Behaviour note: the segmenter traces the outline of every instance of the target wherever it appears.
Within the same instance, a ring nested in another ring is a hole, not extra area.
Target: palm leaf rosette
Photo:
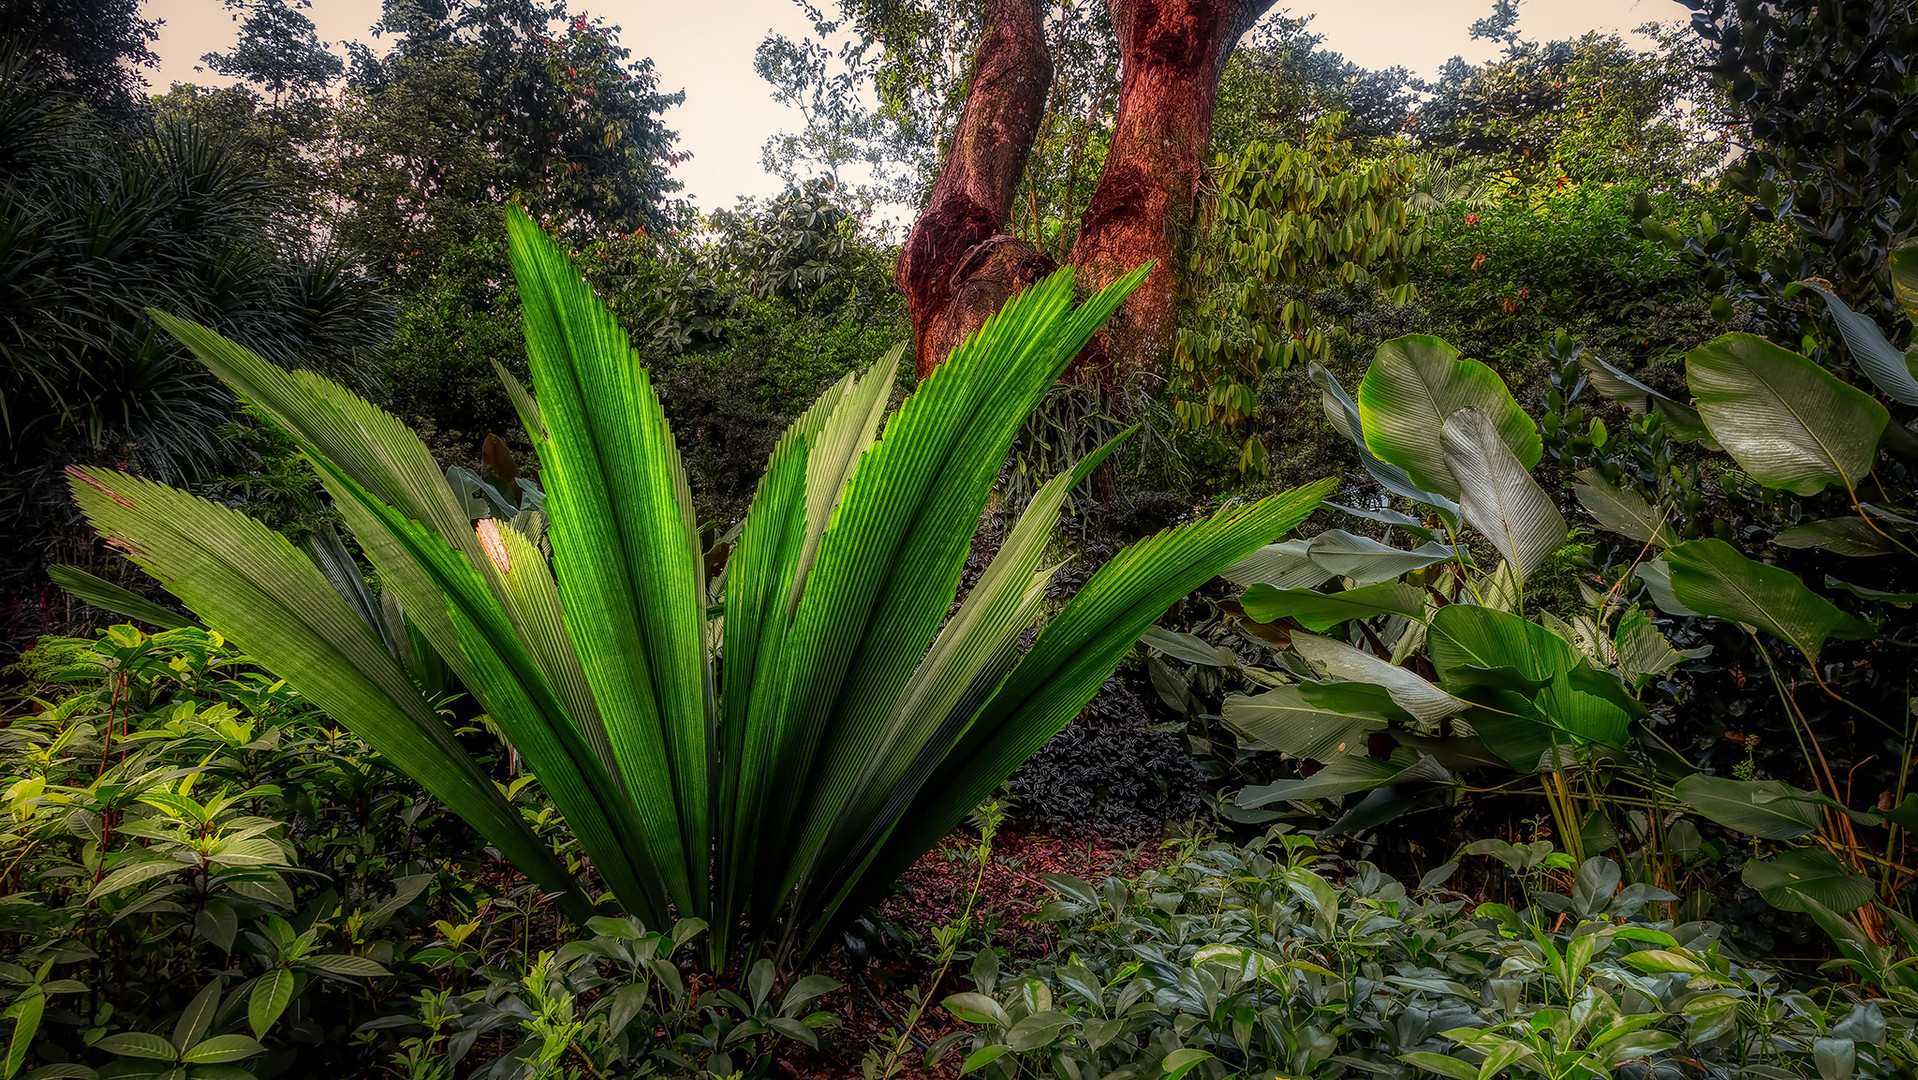
[[[516,210],[507,222],[531,362],[532,393],[508,381],[543,469],[543,513],[474,522],[416,434],[353,393],[308,371],[284,371],[199,325],[154,314],[238,395],[282,424],[311,461],[383,589],[375,603],[339,586],[314,557],[245,515],[162,485],[103,469],[73,469],[72,491],[94,525],[197,614],[356,733],[465,820],[578,920],[611,903],[657,926],[673,915],[708,921],[715,967],[770,954],[795,963],[937,841],[1082,708],[1145,629],[1179,598],[1301,521],[1329,490],[1327,481],[1228,509],[1126,548],[1048,619],[1046,546],[1065,498],[1112,446],[1042,486],[983,575],[950,617],[973,532],[1018,429],[1078,351],[1144,275],[1137,271],[1075,307],[1069,271],[1036,283],[992,318],[888,417],[884,414],[897,354],[832,386],[786,433],[773,452],[718,589],[711,589],[685,474],[661,406],[623,332],[552,241]],[[534,833],[450,730],[412,675],[421,654],[433,654],[520,753],[562,814],[605,891],[598,894]]]

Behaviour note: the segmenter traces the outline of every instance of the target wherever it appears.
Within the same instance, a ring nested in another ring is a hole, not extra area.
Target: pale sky
[[[666,111],[665,124],[680,134],[680,146],[694,157],[674,171],[697,207],[706,210],[731,205],[736,195],[774,195],[782,185],[760,168],[760,149],[770,135],[802,126],[797,112],[777,106],[753,68],[754,48],[771,31],[801,37],[811,29],[795,0],[671,0],[574,0],[570,6],[622,27],[621,41],[637,55],[652,57],[662,91],[686,90],[685,105]],[[1314,15],[1310,28],[1326,37],[1324,46],[1367,68],[1403,66],[1430,77],[1454,54],[1479,62],[1496,54],[1494,43],[1469,39],[1468,25],[1491,12],[1492,0],[1293,0],[1279,4],[1292,16]],[[237,23],[219,0],[145,0],[144,14],[164,21],[156,48],[161,64],[148,80],[158,90],[178,81],[215,84],[230,81],[196,69],[204,53],[229,49],[237,35]],[[1529,37],[1555,40],[1595,29],[1624,32],[1649,21],[1670,22],[1688,14],[1676,0],[1531,0],[1523,5],[1520,29]],[[360,40],[373,43],[368,30],[378,18],[381,0],[316,0],[308,12],[325,41]]]

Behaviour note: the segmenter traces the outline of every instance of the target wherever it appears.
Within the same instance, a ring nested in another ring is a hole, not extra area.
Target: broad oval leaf
[[[1537,465],[1544,449],[1535,423],[1523,412],[1497,373],[1481,362],[1461,357],[1448,343],[1428,335],[1407,335],[1381,344],[1359,388],[1358,403],[1364,439],[1374,454],[1386,462],[1403,468],[1413,484],[1458,499],[1462,487],[1440,441],[1448,418],[1463,408],[1474,408],[1484,415],[1500,439],[1527,471]]]
[[[1365,586],[1391,580],[1411,572],[1454,558],[1457,550],[1451,546],[1430,541],[1414,549],[1406,550],[1335,528],[1319,534],[1306,543],[1306,551],[1312,563],[1333,575],[1350,578],[1354,586]]]
[[[1238,668],[1238,660],[1227,648],[1211,645],[1193,635],[1174,632],[1155,626],[1147,629],[1140,639],[1142,644],[1183,661],[1204,666],[1231,668]]]
[[[1678,781],[1673,787],[1673,795],[1691,810],[1721,825],[1747,835],[1774,840],[1792,839],[1817,831],[1823,820],[1821,802],[1817,796],[1776,780],[1750,781],[1694,774]]]
[[[1880,532],[1864,517],[1843,517],[1816,520],[1783,530],[1772,541],[1782,547],[1795,548],[1819,548],[1854,557],[1868,557],[1895,553],[1897,549],[1891,539]]]
[[[1530,475],[1529,466],[1514,455],[1490,417],[1473,407],[1461,408],[1445,420],[1441,436],[1444,459],[1461,487],[1460,502],[1463,517],[1488,538],[1522,579],[1539,566],[1564,540],[1569,529],[1553,501]]]
[[[175,1061],[177,1054],[176,1047],[159,1035],[142,1032],[121,1032],[108,1035],[93,1044],[93,1049],[120,1056],[162,1061]]]
[[[1571,645],[1548,629],[1513,614],[1471,604],[1452,604],[1436,612],[1428,627],[1427,653],[1442,682],[1450,683],[1468,678],[1471,669],[1511,668],[1539,684],[1548,683],[1560,674],[1569,672],[1581,662]]]
[[[1313,631],[1322,631],[1345,621],[1391,613],[1417,620],[1424,616],[1424,598],[1418,589],[1402,582],[1390,581],[1375,585],[1333,593],[1324,593],[1308,589],[1279,590],[1265,585],[1254,585],[1240,599],[1248,617],[1260,623],[1289,617]]]
[[[948,996],[943,1002],[944,1006],[959,1019],[968,1023],[1008,1026],[1011,1021],[1004,1009],[996,1000],[987,995],[975,992],[963,992]]]
[[[1722,540],[1706,539],[1685,542],[1667,551],[1672,590],[1679,603],[1703,615],[1724,618],[1763,629],[1784,640],[1815,661],[1828,637],[1868,633],[1870,629],[1809,589],[1791,572],[1753,561]]]
[[[237,1034],[224,1034],[210,1037],[190,1047],[181,1057],[182,1062],[190,1064],[218,1064],[242,1060],[265,1053],[267,1048],[253,1038]]]
[[[1223,571],[1220,576],[1236,585],[1245,586],[1264,584],[1278,589],[1316,587],[1335,575],[1310,558],[1308,542],[1303,540],[1290,540],[1265,546]]]
[[[1469,704],[1421,678],[1410,670],[1394,665],[1386,660],[1331,639],[1296,632],[1292,637],[1292,646],[1306,659],[1322,668],[1329,675],[1384,688],[1395,703],[1421,722],[1435,720],[1468,708]]]
[[[1288,685],[1254,696],[1233,694],[1224,701],[1222,712],[1224,723],[1255,744],[1298,758],[1328,762],[1345,753],[1363,750],[1367,735],[1386,726],[1384,719],[1376,713],[1344,711],[1317,705],[1307,699],[1297,686]]]
[[[1783,852],[1771,861],[1752,859],[1745,864],[1741,877],[1745,884],[1756,890],[1772,905],[1786,911],[1806,911],[1803,898],[1809,898],[1836,913],[1850,912],[1870,902],[1875,892],[1870,878],[1847,871],[1833,854],[1821,848],[1800,848]]]
[[[1359,408],[1333,375],[1322,365],[1315,361],[1309,367],[1310,378],[1321,388],[1323,406],[1334,427],[1352,441],[1365,468],[1383,487],[1395,494],[1434,507],[1447,522],[1457,523],[1458,506],[1445,496],[1416,485],[1404,469],[1380,459],[1367,444]]]
[[[1918,240],[1910,241],[1888,253],[1888,264],[1896,300],[1910,318],[1918,322]]]
[[[1699,410],[1714,438],[1736,459],[1743,470],[1764,485],[1809,496],[1834,483],[1853,490],[1872,468],[1879,441],[1890,419],[1887,410],[1872,397],[1844,383],[1804,357],[1750,334],[1728,334],[1689,352],[1686,358],[1688,380]]]
[[[1354,754],[1334,755],[1322,769],[1303,779],[1283,780],[1269,784],[1244,788],[1235,800],[1240,808],[1253,809],[1281,801],[1300,801],[1329,798],[1361,791],[1369,791],[1390,783],[1397,776],[1423,759],[1406,752],[1401,752],[1388,761]]]
[[[1679,542],[1679,538],[1660,513],[1635,492],[1622,489],[1612,484],[1594,467],[1577,472],[1573,492],[1577,500],[1603,528],[1642,542],[1654,542],[1660,547],[1667,547]]]
[[[284,968],[276,968],[258,978],[248,1000],[248,1015],[249,1025],[257,1037],[263,1037],[284,1012],[291,1000],[295,979],[292,972]]]
[[[1661,558],[1649,560],[1638,565],[1635,575],[1645,586],[1654,606],[1666,614],[1696,617],[1700,614],[1679,601],[1673,592],[1671,581],[1671,565]]]

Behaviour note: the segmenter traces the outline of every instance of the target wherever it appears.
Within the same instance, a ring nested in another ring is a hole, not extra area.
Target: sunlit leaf
[[[1460,482],[1446,456],[1441,439],[1447,420],[1462,408],[1475,408],[1526,471],[1536,466],[1542,456],[1542,442],[1535,423],[1520,408],[1497,373],[1480,361],[1463,358],[1449,345],[1434,336],[1408,335],[1388,341],[1379,347],[1359,389],[1357,400],[1365,442],[1380,459],[1404,469],[1413,484],[1456,500],[1461,494]]]

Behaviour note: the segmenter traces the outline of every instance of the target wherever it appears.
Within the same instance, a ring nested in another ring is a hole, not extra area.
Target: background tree
[[[684,211],[669,196],[680,187],[665,171],[680,159],[658,114],[682,98],[656,92],[651,63],[618,44],[618,28],[567,11],[563,4],[518,0],[479,0],[429,7],[394,0],[387,7],[379,31],[396,39],[383,55],[355,44],[346,97],[338,118],[341,152],[336,194],[346,205],[336,230],[346,242],[368,254],[383,274],[417,281],[457,247],[500,232],[498,206],[517,200],[574,243],[641,230],[671,229],[684,221]]]
[[[13,43],[11,47],[24,52],[39,71],[48,91],[81,99],[95,106],[124,114],[136,105],[142,83],[137,69],[158,63],[150,45],[158,36],[158,21],[140,17],[140,0],[0,0],[0,36]]]
[[[246,15],[237,44],[228,53],[207,53],[201,58],[211,71],[260,87],[268,96],[268,106],[277,111],[292,101],[308,101],[324,92],[328,84],[344,72],[344,63],[317,37],[316,26],[302,11],[310,7],[310,0],[226,0],[228,10]]]
[[[231,397],[145,315],[147,307],[190,313],[279,361],[360,379],[384,338],[390,310],[380,289],[355,268],[356,258],[318,243],[304,214],[305,198],[270,177],[251,147],[175,113],[127,119],[51,89],[32,61],[17,53],[0,61],[0,230],[8,241],[0,251],[0,455],[8,465],[0,485],[0,531],[15,539],[0,554],[0,593],[13,598],[45,589],[45,562],[87,558],[95,541],[75,530],[71,503],[57,496],[57,470],[70,460],[102,461],[171,479],[207,479],[228,465]],[[20,614],[29,630],[41,624]]]
[[[1415,79],[1402,66],[1375,72],[1361,67],[1335,52],[1322,49],[1323,36],[1309,32],[1310,18],[1288,18],[1280,14],[1263,20],[1233,53],[1225,68],[1214,113],[1213,153],[1235,156],[1254,142],[1304,144],[1318,120],[1335,112],[1343,114],[1342,135],[1361,142],[1394,137],[1403,129],[1416,102]]]
[[[1617,35],[1594,32],[1569,40],[1542,42],[1527,39],[1519,32],[1517,5],[1501,0],[1493,16],[1473,24],[1473,37],[1501,41],[1503,55],[1483,65],[1471,65],[1456,56],[1446,63],[1405,127],[1422,147],[1457,149],[1497,168],[1506,194],[1537,198],[1581,181],[1644,180],[1653,188],[1668,190],[1700,178],[1723,153],[1703,137],[1702,112],[1712,104],[1708,84],[1700,79],[1694,38],[1650,24],[1639,29],[1656,43],[1649,49],[1636,48]]]
[[[1740,158],[1724,173],[1724,184],[1739,203],[1730,215],[1697,224],[1648,223],[1646,232],[1676,249],[1772,338],[1797,346],[1808,328],[1807,307],[1782,295],[1790,283],[1812,276],[1827,278],[1845,301],[1889,327],[1900,323],[1887,264],[1887,252],[1918,230],[1918,84],[1909,58],[1918,50],[1918,8],[1902,0],[1873,0],[1837,5],[1797,0],[1772,5],[1735,0],[1686,0],[1709,61],[1709,72],[1725,96],[1729,125]],[[1782,225],[1787,242],[1776,243]]]
[[[1099,182],[1081,219],[1069,258],[1095,286],[1150,260],[1156,269],[1109,325],[1096,367],[1138,371],[1164,362],[1176,306],[1177,256],[1199,192],[1221,72],[1234,44],[1270,5],[1270,0],[1194,0],[1156,5],[1112,0],[1106,7],[1118,46],[1120,79],[1113,132],[1105,148]],[[1052,72],[1039,5],[1006,1],[992,3],[959,122],[934,190],[903,248],[897,278],[912,307],[920,370],[925,372],[1007,295],[1042,272],[1049,259],[1026,244],[1011,242],[1004,232],[1017,186],[1024,175]]]

